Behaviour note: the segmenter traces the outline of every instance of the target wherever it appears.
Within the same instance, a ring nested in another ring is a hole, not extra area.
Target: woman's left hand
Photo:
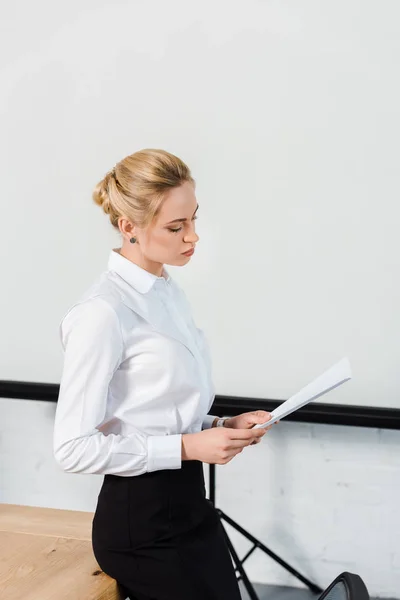
[[[258,410],[259,411],[254,411],[240,414],[240,415],[227,419],[224,424],[224,427],[227,427],[237,429],[248,429],[253,427],[254,425],[267,422],[271,417],[271,413],[266,411]],[[260,442],[262,438],[260,438],[251,444],[252,445]],[[267,431],[272,428],[272,424],[270,427],[266,427],[265,430]]]

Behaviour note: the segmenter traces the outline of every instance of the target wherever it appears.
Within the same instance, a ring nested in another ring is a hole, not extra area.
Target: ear
[[[125,217],[120,217],[118,220],[118,226],[120,231],[123,238],[129,241],[131,237],[135,237],[137,238],[138,229],[136,225],[131,221]]]

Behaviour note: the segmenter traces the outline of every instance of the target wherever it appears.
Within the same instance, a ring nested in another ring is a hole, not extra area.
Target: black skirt
[[[105,475],[93,521],[92,540],[94,554],[102,570],[118,582],[123,592],[132,600],[241,600],[240,591],[218,513],[206,497],[202,462],[184,461],[180,470],[164,470],[131,477]]]

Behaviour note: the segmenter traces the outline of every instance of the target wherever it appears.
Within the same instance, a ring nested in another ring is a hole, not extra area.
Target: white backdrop
[[[400,5],[396,0],[278,1],[235,0],[194,2],[69,0],[63,3],[25,0],[5,3],[0,32],[1,93],[0,98],[0,159],[2,167],[0,238],[2,272],[0,302],[0,379],[59,383],[63,363],[57,327],[65,311],[106,267],[109,250],[120,243],[107,218],[91,201],[92,187],[123,156],[145,147],[165,148],[187,161],[197,181],[200,241],[196,255],[184,269],[169,268],[189,296],[198,325],[204,328],[211,344],[217,393],[285,399],[346,354],[352,363],[354,380],[327,396],[325,401],[367,405],[398,406],[399,385],[399,205]]]

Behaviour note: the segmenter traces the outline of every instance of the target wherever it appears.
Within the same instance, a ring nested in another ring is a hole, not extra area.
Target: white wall
[[[328,402],[398,406],[400,381],[399,368],[400,237],[398,233],[400,177],[398,165],[399,114],[400,4],[395,0],[341,0],[323,3],[318,0],[205,0],[190,3],[179,0],[72,0],[60,2],[22,0],[5,4],[0,25],[0,162],[2,166],[0,249],[2,272],[0,300],[0,379],[59,383],[63,363],[57,328],[63,313],[105,267],[109,250],[119,242],[105,216],[91,203],[91,189],[108,168],[127,154],[144,147],[162,147],[179,155],[189,164],[198,183],[200,245],[188,268],[172,271],[189,295],[198,324],[206,330],[213,353],[216,393],[275,398],[286,398],[346,354],[353,366],[353,380],[327,397]],[[399,595],[400,553],[395,541],[399,525],[399,432],[281,423],[264,443],[218,472],[221,506],[322,586],[345,567],[362,573],[374,595]],[[52,457],[50,440],[55,405],[3,399],[0,404],[0,459],[1,501],[93,510],[100,479],[58,472]],[[297,584],[269,560],[257,553],[248,564],[254,580]]]
[[[57,325],[62,315],[106,266],[107,254],[116,241],[106,216],[91,201],[91,190],[100,177],[122,157],[142,147],[163,147],[185,158],[198,182],[200,245],[188,268],[174,271],[190,296],[199,324],[207,329],[213,353],[216,386],[220,394],[286,398],[343,356],[348,354],[355,374],[352,382],[326,397],[329,402],[397,406],[400,380],[399,369],[400,238],[398,234],[400,177],[398,158],[400,87],[397,75],[400,58],[400,4],[395,0],[340,0],[333,2],[282,0],[122,1],[72,0],[62,3],[24,0],[6,5],[1,25],[0,161],[3,166],[0,231],[0,252],[7,257],[2,264],[5,293],[1,295],[0,379],[59,382],[62,367]]]
[[[400,580],[400,551],[398,541],[400,525],[399,501],[400,487],[400,467],[399,463],[400,431],[290,423],[283,421],[267,435],[259,446],[250,447],[226,466],[217,468],[217,505],[293,566],[323,587],[344,570],[359,573],[364,579],[372,596],[399,598]],[[0,399],[0,502],[94,511],[102,476],[69,474],[61,471],[53,460],[51,445],[55,403]],[[299,582],[261,552],[257,550],[246,563],[249,576],[256,582],[301,586]],[[235,533],[231,539],[242,557],[251,546]]]

